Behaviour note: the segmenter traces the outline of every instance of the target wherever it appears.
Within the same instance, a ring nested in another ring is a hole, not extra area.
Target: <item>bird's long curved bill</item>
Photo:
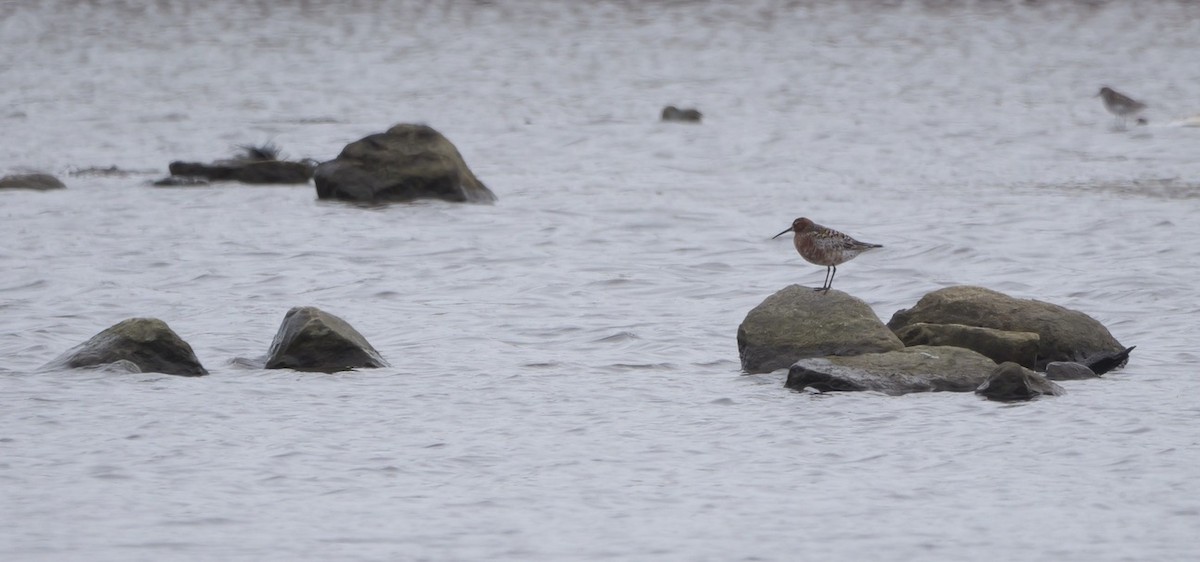
[[[772,239],[778,238],[780,236],[786,233],[791,232],[794,230],[791,228],[789,228],[772,237]]]

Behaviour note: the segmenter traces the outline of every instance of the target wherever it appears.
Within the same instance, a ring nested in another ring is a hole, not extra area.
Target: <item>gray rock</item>
[[[198,360],[189,344],[184,341],[161,320],[152,318],[131,318],[123,321],[99,333],[95,336],[65,353],[47,365],[45,369],[99,367],[114,372],[152,372],[186,376],[199,376],[209,374]]]
[[[53,176],[48,174],[35,173],[33,174],[20,174],[8,175],[0,178],[0,188],[45,190],[65,188],[66,186],[60,180]]]
[[[1047,363],[1044,375],[1048,380],[1079,380],[1096,378],[1099,376],[1086,365],[1074,362],[1055,362]]]
[[[377,203],[410,201],[429,198],[457,202],[492,202],[497,198],[469,169],[454,145],[437,131],[425,125],[399,124],[384,133],[374,134],[346,146],[336,159],[322,163],[315,170],[314,177],[318,198]]]
[[[295,307],[288,311],[269,349],[265,369],[287,369],[329,373],[359,368],[372,368],[389,366],[361,334],[340,318],[314,307]]]
[[[843,356],[898,350],[904,345],[889,331],[865,302],[841,291],[817,292],[811,288],[798,285],[791,285],[773,294],[749,312],[737,330],[737,341],[743,370],[749,373],[763,373],[790,366],[799,359],[834,355]]]
[[[1009,402],[1029,400],[1040,396],[1047,395],[1055,396],[1065,394],[1065,390],[1061,387],[1042,376],[1013,362],[1006,362],[997,366],[984,382],[976,389],[975,393],[990,400]]]
[[[697,110],[692,108],[686,109],[681,109],[674,106],[665,106],[661,113],[661,120],[671,122],[688,122],[697,123],[701,121],[703,115]]]
[[[896,312],[887,325],[897,332],[909,325],[918,323],[941,324],[958,324],[988,328],[1005,331],[1038,333],[1039,337],[1038,359],[1034,363],[1034,368],[1041,371],[1050,361],[1074,361],[1100,353],[1112,353],[1125,349],[1102,324],[1084,313],[1041,301],[1015,298],[986,288],[971,286],[955,286],[932,292],[926,295],[912,308]]]
[[[967,349],[941,346],[913,346],[901,350],[844,357],[835,356],[805,359],[796,362],[790,369],[785,386],[794,389],[812,388],[821,392],[836,391],[876,391],[892,395],[937,391],[968,392],[977,389],[996,366],[995,362],[980,354]]]
[[[923,345],[960,347],[970,349],[986,356],[999,364],[1010,360],[1032,369],[1038,356],[1038,349],[1040,337],[1037,333],[1008,331],[958,324],[942,324],[914,323],[902,327],[895,332],[898,338],[907,346]]]

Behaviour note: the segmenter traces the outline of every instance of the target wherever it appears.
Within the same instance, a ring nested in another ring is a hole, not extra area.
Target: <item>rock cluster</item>
[[[786,386],[797,389],[808,388],[820,391],[871,390],[893,395],[930,391],[975,391],[993,400],[1026,400],[1037,396],[1062,394],[1063,390],[1048,379],[1069,380],[1094,377],[1124,365],[1132,348],[1123,347],[1100,322],[1081,312],[1040,301],[1014,298],[985,288],[969,286],[948,287],[925,295],[913,308],[898,311],[885,326],[863,301],[836,290],[824,294],[794,284],[781,290],[750,311],[738,330],[738,345],[744,371],[756,374],[789,367]]]

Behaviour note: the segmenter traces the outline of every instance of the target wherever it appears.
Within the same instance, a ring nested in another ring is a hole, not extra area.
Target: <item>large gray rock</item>
[[[1025,332],[1005,331],[959,324],[943,324],[913,323],[896,330],[897,337],[907,346],[923,345],[960,347],[970,349],[988,357],[997,363],[1012,361],[1032,369],[1038,356],[1038,349],[1040,337],[1037,333]]]
[[[64,184],[54,176],[47,174],[36,173],[34,174],[20,174],[8,175],[0,178],[0,188],[44,190],[65,188]]]
[[[1041,375],[1012,362],[1006,362],[996,366],[984,382],[976,389],[976,393],[990,400],[1009,402],[1014,401],[1025,401],[1045,395],[1055,396],[1065,394],[1065,390],[1060,386],[1052,382]]]
[[[186,376],[199,376],[209,374],[198,360],[189,344],[184,341],[161,320],[152,318],[131,318],[123,321],[99,333],[87,341],[68,351],[45,367],[46,369],[95,367],[114,372],[152,372]]]
[[[803,359],[791,366],[785,386],[795,389],[812,388],[822,392],[835,391],[876,391],[892,395],[900,395],[915,392],[943,391],[968,392],[977,389],[987,378],[996,366],[995,362],[980,354],[963,348],[935,346],[915,346],[896,351],[841,357],[837,356]]]
[[[798,285],[791,285],[773,294],[749,312],[737,330],[737,341],[743,370],[749,373],[764,373],[790,366],[799,359],[835,355],[844,356],[889,351],[901,349],[904,345],[889,331],[865,302],[841,291],[817,292],[811,288]]]
[[[457,202],[492,202],[497,198],[469,169],[455,146],[437,131],[425,125],[399,124],[384,133],[374,134],[347,145],[336,159],[322,163],[315,169],[314,178],[318,197],[322,199],[337,199],[371,203],[402,202],[428,198]]]
[[[271,345],[265,365],[267,369],[288,369],[329,373],[359,368],[386,367],[387,363],[362,335],[342,319],[314,307],[295,307],[288,311]]]
[[[1039,335],[1038,357],[1033,367],[1040,371],[1050,361],[1075,361],[1101,353],[1114,353],[1125,349],[1102,324],[1084,313],[1041,301],[1015,298],[989,289],[973,286],[953,286],[926,294],[913,308],[895,312],[887,327],[897,331],[915,323],[944,324],[959,324],[1015,332],[1033,332]]]

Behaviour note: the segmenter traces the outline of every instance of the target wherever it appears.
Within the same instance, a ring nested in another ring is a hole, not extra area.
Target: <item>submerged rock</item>
[[[907,346],[923,345],[960,347],[973,350],[988,357],[997,363],[1011,361],[1032,368],[1036,362],[1040,337],[1037,333],[1030,332],[1008,331],[958,324],[933,324],[920,322],[903,326],[895,332],[898,338]]]
[[[65,188],[65,184],[52,175],[39,173],[32,174],[20,174],[8,175],[0,178],[0,188],[20,189],[47,190]]]
[[[359,368],[386,367],[387,363],[362,335],[342,319],[314,307],[295,307],[288,311],[269,349],[265,369],[289,369],[329,373]]]
[[[190,345],[184,341],[161,320],[152,318],[131,318],[123,321],[105,330],[46,365],[46,369],[98,367],[114,372],[136,372],[134,368],[143,372],[152,372],[186,376],[199,376],[208,374],[196,357]]]
[[[841,291],[817,292],[809,287],[791,285],[773,294],[749,312],[737,330],[737,342],[743,370],[749,373],[764,373],[790,366],[799,359],[834,355],[846,356],[897,350],[904,346],[898,338],[884,325],[865,302]]]
[[[976,389],[984,382],[997,364],[981,354],[963,348],[940,346],[913,346],[901,350],[842,357],[833,356],[798,360],[790,369],[784,386],[795,389],[812,388],[821,392],[838,391],[875,391],[892,395],[937,391],[968,392]]]
[[[1055,396],[1065,394],[1065,390],[1060,386],[1040,375],[1013,362],[1006,362],[997,366],[984,382],[976,389],[976,393],[990,400],[1001,401],[1023,401],[1046,395]]]
[[[471,171],[454,145],[436,130],[425,125],[399,124],[382,133],[371,135],[347,145],[336,159],[322,163],[315,170],[314,177],[318,198],[375,203],[404,202],[422,199],[437,199],[454,202],[492,202],[497,198]]]
[[[1039,335],[1038,357],[1032,366],[1037,370],[1043,370],[1046,364],[1053,361],[1075,361],[1101,353],[1114,353],[1125,349],[1102,324],[1084,313],[1041,301],[1015,298],[989,289],[973,286],[955,286],[928,293],[912,308],[896,312],[887,326],[896,332],[916,323],[966,325],[1011,332],[1031,332]]]
[[[672,122],[692,122],[697,123],[701,121],[702,117],[701,112],[693,108],[685,109],[681,109],[674,106],[665,106],[661,113],[661,120]]]

